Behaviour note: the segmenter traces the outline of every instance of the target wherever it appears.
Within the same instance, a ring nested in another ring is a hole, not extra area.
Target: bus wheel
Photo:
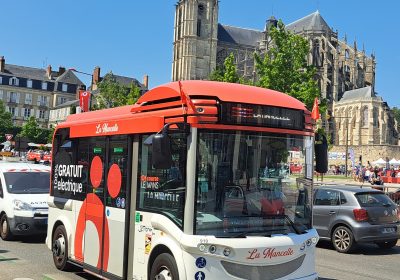
[[[150,278],[148,279],[153,280],[179,280],[178,268],[174,259],[169,253],[163,253],[156,257],[156,258],[151,268]]]
[[[13,236],[10,230],[8,219],[6,214],[3,214],[0,219],[0,235],[3,240],[11,240]]]
[[[68,241],[66,231],[64,226],[63,225],[59,225],[54,232],[52,239],[52,244],[53,260],[55,265],[57,269],[62,270],[67,270],[70,266],[68,262]]]

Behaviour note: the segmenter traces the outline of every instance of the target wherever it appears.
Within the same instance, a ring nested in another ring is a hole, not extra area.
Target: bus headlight
[[[204,244],[200,244],[199,246],[199,250],[202,252],[206,251],[205,250],[205,245]]]
[[[216,252],[217,248],[215,245],[211,245],[209,248],[209,252],[212,254],[214,254]]]
[[[303,251],[305,249],[306,245],[304,242],[303,242],[300,248],[300,251]]]
[[[28,210],[33,210],[33,208],[27,203],[20,200],[13,200],[14,210],[25,210],[30,211]]]
[[[226,247],[225,249],[224,247],[223,254],[224,256],[228,257],[230,255],[231,251],[231,249]]]

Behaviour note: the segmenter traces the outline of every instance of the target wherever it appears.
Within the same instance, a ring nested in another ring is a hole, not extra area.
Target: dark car
[[[386,195],[382,192],[369,187],[351,186],[323,186],[316,189],[314,197],[313,216],[313,225],[320,236],[320,239],[330,240],[337,251],[344,253],[350,252],[354,248],[357,243],[365,243],[369,242],[377,244],[380,248],[390,248],[395,246],[400,236],[400,211],[397,205]]]

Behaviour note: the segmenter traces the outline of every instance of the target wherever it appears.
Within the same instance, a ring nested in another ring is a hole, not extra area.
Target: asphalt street
[[[352,254],[340,254],[335,251],[328,242],[323,242],[318,245],[316,256],[316,268],[321,280],[347,279],[358,280],[363,280],[376,279],[387,280],[400,279],[400,242],[398,242],[396,247],[388,250],[380,249],[374,245],[360,245],[358,249]],[[38,239],[26,238],[26,239],[9,242],[4,241],[0,239],[0,280],[91,280],[98,279],[88,274],[82,272],[78,269],[68,272],[60,272],[54,267],[50,251],[46,247],[43,239]]]

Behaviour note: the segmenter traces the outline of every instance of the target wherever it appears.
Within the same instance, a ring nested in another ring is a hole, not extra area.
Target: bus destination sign
[[[257,105],[228,103],[223,103],[220,117],[221,123],[227,124],[246,125],[267,127],[300,130],[304,130],[304,112],[300,110],[291,109],[278,107]]]

